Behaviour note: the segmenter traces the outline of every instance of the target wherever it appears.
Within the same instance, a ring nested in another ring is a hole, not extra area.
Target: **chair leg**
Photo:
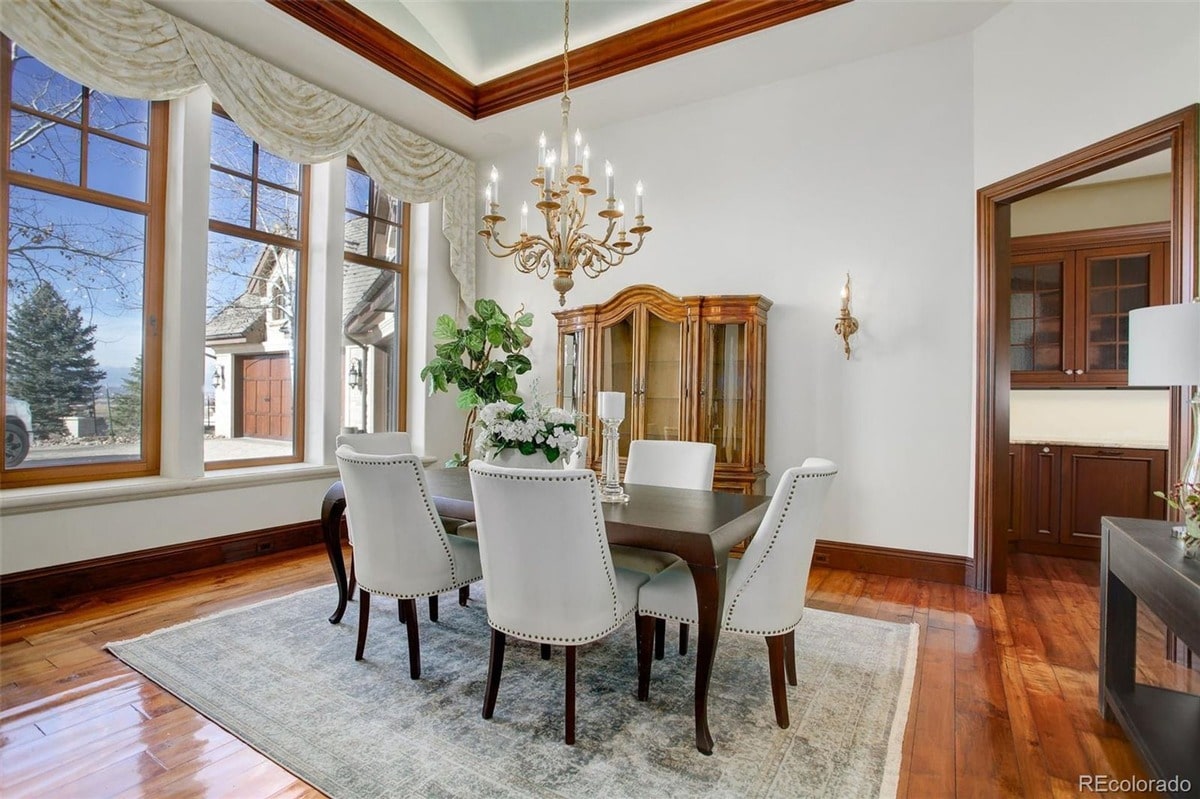
[[[428,598],[429,608],[429,613],[430,621],[436,623],[438,620],[438,595],[433,595]]]
[[[645,702],[648,698],[652,659],[652,650],[654,635],[654,617],[639,615],[636,618],[637,660],[638,678],[637,699]]]
[[[785,647],[784,651],[786,672],[788,684],[795,687],[797,683],[795,653],[795,640],[794,629],[784,635],[784,641]]]
[[[576,720],[576,647],[569,645],[565,647],[566,661],[565,692],[565,743],[572,746],[575,742]]]
[[[679,653],[681,656],[687,654],[688,648],[689,625],[685,623],[680,623],[679,628]]]
[[[470,594],[470,590],[469,586],[462,586],[459,590],[458,602],[460,606],[467,607]]]
[[[351,554],[348,579],[347,595],[352,598],[354,594],[356,585],[355,565],[354,560],[353,553]]]
[[[360,606],[359,615],[357,645],[356,649],[355,660],[362,660],[366,641],[369,616],[370,594],[364,589],[359,588],[359,604]]]
[[[766,636],[768,652],[771,687],[777,724],[782,729],[788,728],[789,723],[786,688],[785,683],[785,644],[783,635]]]
[[[407,624],[407,616],[405,606],[405,600],[401,599],[397,599],[398,613],[398,619],[401,624]]]
[[[550,644],[541,644],[540,649],[540,655],[542,660],[547,661],[551,659],[552,651]]]
[[[656,618],[654,624],[654,658],[657,660],[662,660],[664,656],[665,642],[665,619],[660,618]]]
[[[415,599],[402,600],[407,621],[407,632],[410,666],[410,675],[413,680],[420,679],[420,654],[418,617],[415,608]]]
[[[506,638],[505,634],[492,628],[491,635],[491,644],[482,716],[485,719],[491,719],[494,712],[502,670]]]

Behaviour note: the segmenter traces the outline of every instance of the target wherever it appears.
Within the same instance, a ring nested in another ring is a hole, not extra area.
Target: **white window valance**
[[[412,202],[443,201],[443,232],[450,244],[450,268],[459,283],[459,297],[466,308],[474,307],[475,259],[473,212],[475,169],[471,161],[357,105],[286,72],[141,0],[3,0],[0,10],[0,30],[41,61],[74,80],[105,93],[147,100],[165,100],[183,96],[205,84],[239,127],[269,151],[301,163],[320,163],[352,153],[385,192]]]

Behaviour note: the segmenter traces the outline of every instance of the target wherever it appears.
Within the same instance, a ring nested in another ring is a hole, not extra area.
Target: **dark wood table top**
[[[670,488],[626,483],[623,488],[630,498],[627,503],[602,503],[608,538],[611,543],[629,545],[674,552],[692,563],[712,565],[717,554],[726,554],[732,546],[754,534],[761,521],[771,498],[766,496]],[[458,468],[426,470],[426,482],[441,515],[474,520],[475,516],[468,468]]]

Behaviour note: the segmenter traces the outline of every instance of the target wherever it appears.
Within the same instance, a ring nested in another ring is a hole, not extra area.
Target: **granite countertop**
[[[1010,444],[1033,444],[1051,446],[1068,446],[1093,447],[1111,449],[1151,449],[1168,450],[1168,445],[1163,441],[1144,441],[1128,440],[1119,442],[1113,441],[1079,440],[1038,438],[1010,438]]]

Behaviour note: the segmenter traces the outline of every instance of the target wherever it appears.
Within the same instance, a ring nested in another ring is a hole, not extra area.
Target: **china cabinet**
[[[654,286],[640,285],[626,288],[605,303],[557,312],[558,328],[557,399],[561,406],[581,413],[586,431],[599,431],[593,400],[597,391],[617,391],[626,394],[627,408],[618,447],[623,466],[630,439],[706,441],[718,447],[714,489],[758,494],[765,490],[765,398],[766,316],[772,302],[758,295],[676,297]],[[592,466],[598,469],[601,447],[592,447]]]

